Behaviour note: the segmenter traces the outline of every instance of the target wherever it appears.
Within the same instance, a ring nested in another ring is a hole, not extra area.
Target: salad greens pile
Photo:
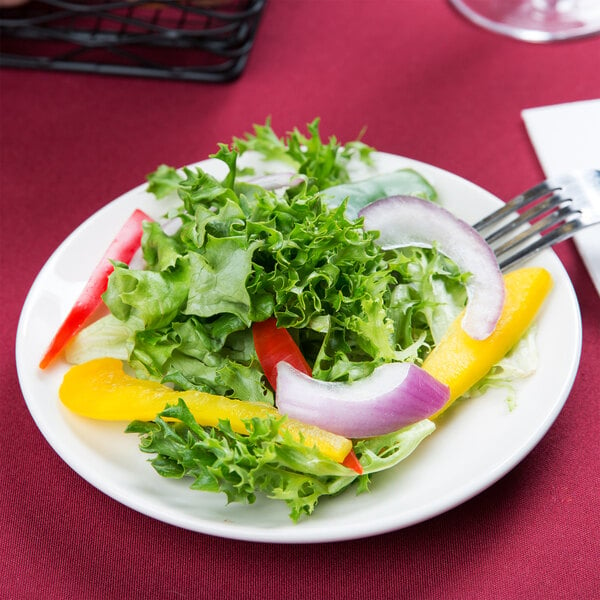
[[[347,218],[345,199],[337,207],[328,205],[331,188],[322,188],[322,182],[348,181],[349,146],[340,151],[337,141],[321,142],[313,122],[304,162],[296,164],[307,180],[281,195],[237,178],[237,161],[242,151],[221,145],[215,156],[228,166],[228,174],[222,182],[200,169],[185,168],[181,174],[165,165],[149,176],[149,188],[161,197],[174,190],[182,201],[175,214],[182,224],[172,236],[166,233],[158,222],[145,223],[142,245],[146,268],[139,271],[117,263],[103,299],[112,316],[93,325],[79,341],[79,347],[93,348],[102,335],[119,343],[122,353],[138,377],[170,382],[178,389],[194,389],[244,400],[273,403],[273,394],[256,359],[250,325],[275,315],[278,325],[290,330],[318,380],[351,381],[368,376],[380,363],[395,361],[420,362],[466,301],[464,278],[451,261],[434,250],[421,248],[384,251],[376,244],[376,233],[363,231],[360,220]],[[277,140],[270,151],[268,144],[275,136],[264,127],[244,145],[238,140],[238,147],[261,148],[266,157],[282,158],[284,142]],[[418,193],[430,187],[412,171],[398,171],[395,177],[406,182],[420,181]],[[297,157],[306,138],[291,134],[289,161]],[[352,155],[368,163],[370,155],[362,145]],[[339,160],[325,171],[316,158],[324,155],[331,164],[337,155]]]
[[[69,351],[73,363],[105,354],[126,360],[137,377],[159,380],[179,390],[194,389],[248,401],[274,403],[274,394],[265,379],[254,349],[251,324],[274,316],[279,326],[289,329],[318,379],[350,382],[368,375],[381,363],[396,361],[420,363],[466,303],[465,277],[450,260],[433,249],[409,248],[383,251],[377,244],[377,233],[364,231],[356,214],[361,207],[382,195],[411,193],[436,202],[436,191],[416,172],[406,169],[352,183],[351,164],[371,165],[372,149],[359,141],[342,145],[334,138],[321,140],[318,118],[309,125],[307,137],[296,129],[283,139],[276,136],[269,122],[218,150],[214,157],[226,164],[228,171],[222,182],[200,168],[176,169],[163,165],[150,175],[148,188],[158,199],[176,194],[181,203],[169,216],[177,224],[172,235],[157,222],[145,223],[142,247],[146,267],[138,270],[117,262],[103,299],[111,314],[82,331]],[[179,406],[166,408],[152,423],[133,422],[127,430],[141,435],[141,450],[157,455],[151,463],[165,477],[193,477],[192,488],[225,492],[229,501],[254,501],[256,491],[288,502],[293,520],[313,511],[319,496],[337,494],[358,478],[357,491],[367,490],[370,474],[400,462],[435,426],[427,420],[390,435],[356,442],[355,451],[365,471],[362,476],[280,433],[277,420],[248,422],[250,436],[235,434],[225,421],[217,428],[199,427],[181,400]],[[276,160],[302,176],[301,182],[286,190],[268,190],[247,179],[253,172],[239,167],[239,158],[247,152],[257,153],[266,161]]]

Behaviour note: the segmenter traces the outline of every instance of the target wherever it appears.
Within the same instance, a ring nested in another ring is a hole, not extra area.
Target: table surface
[[[116,196],[141,183],[145,175],[162,162],[178,165],[194,162],[215,151],[217,143],[242,134],[269,116],[280,133],[321,116],[323,134],[350,141],[366,126],[365,141],[379,149],[428,162],[463,176],[505,199],[544,177],[519,114],[525,108],[600,97],[600,37],[546,45],[530,44],[497,36],[467,23],[442,0],[362,1],[270,0],[246,69],[239,79],[226,85],[84,74],[3,69],[0,73],[2,305],[5,316],[1,344],[2,372],[0,493],[0,598],[159,598],[395,599],[400,598],[592,598],[599,587],[600,382],[600,301],[572,241],[555,248],[570,276],[580,304],[583,326],[583,350],[579,371],[565,407],[545,437],[519,465],[489,489],[443,515],[402,530],[358,540],[325,544],[266,544],[223,539],[176,528],[133,511],[95,489],[62,462],[37,429],[22,398],[15,367],[14,342],[20,310],[34,278],[52,252],[77,225]]]

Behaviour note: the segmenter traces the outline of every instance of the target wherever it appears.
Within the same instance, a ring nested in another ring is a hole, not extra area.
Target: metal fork
[[[547,179],[512,199],[501,208],[479,221],[473,226],[486,240],[495,252],[501,269],[505,270],[545,248],[572,237],[576,233],[586,227],[600,223],[600,170],[586,170]]]

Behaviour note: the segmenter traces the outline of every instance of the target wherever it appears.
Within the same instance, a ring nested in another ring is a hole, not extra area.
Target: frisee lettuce
[[[176,169],[167,165],[162,164],[153,172],[147,176],[149,183],[147,191],[159,198],[163,198],[176,190],[181,180],[181,178]]]
[[[241,435],[232,430],[228,421],[220,421],[218,428],[199,426],[182,399],[175,405],[166,407],[153,422],[133,421],[125,431],[141,435],[140,448],[143,452],[156,455],[150,461],[157,473],[168,478],[191,478],[191,489],[225,493],[228,502],[254,503],[259,492],[269,498],[283,501],[288,505],[290,518],[296,523],[302,516],[312,514],[320,498],[338,494],[356,482],[356,492],[361,493],[368,489],[370,474],[393,466],[408,456],[435,428],[432,422],[425,420],[386,436],[360,442],[356,447],[357,456],[364,465],[364,473],[360,476],[354,471],[326,457],[317,450],[294,440],[288,432],[281,430],[280,425],[285,418],[252,419],[245,422],[249,435]],[[172,423],[165,419],[176,419]]]
[[[351,162],[355,158],[370,165],[372,149],[358,139],[342,145],[335,136],[331,136],[324,142],[319,131],[320,119],[317,118],[307,125],[307,136],[295,128],[284,137],[278,137],[272,129],[270,119],[263,125],[254,125],[254,133],[246,133],[244,137],[234,137],[232,146],[241,154],[250,151],[259,152],[267,161],[279,161],[287,164],[300,174],[305,175],[312,180],[316,189],[321,190],[333,186],[349,182],[351,178],[348,167]]]

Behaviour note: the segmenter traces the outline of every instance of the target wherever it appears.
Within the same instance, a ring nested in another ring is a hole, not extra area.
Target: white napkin
[[[600,99],[589,100],[536,108],[529,108],[522,111],[522,116],[541,165],[547,177],[564,173],[570,170],[591,168],[600,169]],[[576,235],[574,241],[593,280],[600,295],[600,226],[594,226],[586,229]]]

